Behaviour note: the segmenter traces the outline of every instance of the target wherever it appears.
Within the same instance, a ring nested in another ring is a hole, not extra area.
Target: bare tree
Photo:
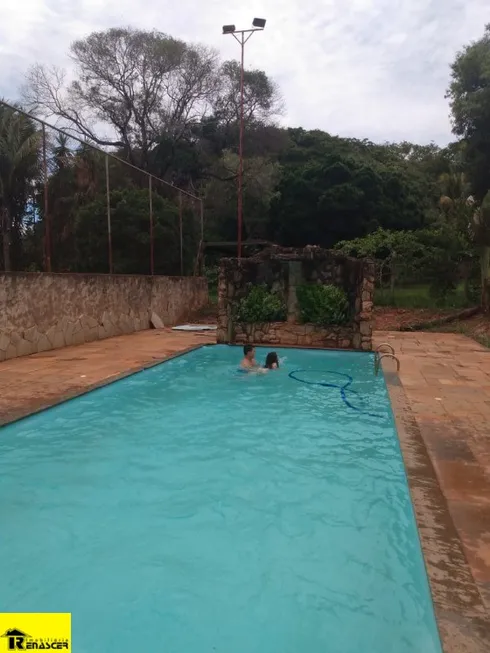
[[[262,70],[244,70],[244,119],[246,123],[267,125],[272,123],[275,117],[279,116],[283,111],[283,101],[277,85]],[[220,68],[220,91],[215,97],[213,107],[216,118],[225,125],[236,124],[240,118],[240,108],[241,104],[240,87],[241,70],[238,61],[225,61]]]
[[[67,84],[65,71],[36,65],[29,71],[23,97],[30,107],[47,117],[54,116],[62,120],[70,131],[99,145],[123,149],[131,162],[145,167],[149,153],[163,133],[177,141],[188,132],[191,126],[205,115],[212,103],[218,90],[218,58],[214,51],[203,46],[189,45],[159,32],[149,32],[124,27],[95,33],[72,44],[70,54],[75,66],[75,80]]]

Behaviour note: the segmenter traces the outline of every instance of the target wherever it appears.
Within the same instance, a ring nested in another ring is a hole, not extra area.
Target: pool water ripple
[[[228,347],[206,347],[0,430],[0,604],[7,611],[72,611],[74,651],[81,653],[130,652],[141,650],[142,632],[154,650],[179,653],[441,653],[430,596],[405,475],[384,380],[374,376],[372,356],[361,354],[288,350],[283,368],[261,377],[236,374],[240,350]],[[335,388],[302,384],[287,376],[299,368],[328,384],[328,376],[348,375],[362,411],[350,409]]]

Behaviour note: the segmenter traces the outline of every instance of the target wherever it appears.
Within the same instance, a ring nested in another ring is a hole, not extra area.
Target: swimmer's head
[[[255,356],[255,348],[251,345],[245,345],[243,349],[244,357],[248,359],[249,360],[253,360]]]
[[[279,368],[279,361],[278,356],[276,352],[271,352],[267,354],[265,363],[265,367],[269,369],[278,368]]]

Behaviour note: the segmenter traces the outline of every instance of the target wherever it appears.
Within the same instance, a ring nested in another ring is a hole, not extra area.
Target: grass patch
[[[217,304],[218,302],[218,291],[217,287],[211,287],[211,285],[208,289],[209,303],[213,304]]]
[[[481,335],[468,333],[468,337],[471,337],[485,347],[489,349],[490,349],[490,336],[486,335]]]
[[[431,296],[429,283],[425,285],[418,285],[395,288],[394,295],[389,289],[381,288],[376,288],[374,297],[375,305],[411,309],[437,308],[450,310],[453,309],[462,309],[471,307],[472,303],[467,301],[464,295],[464,289],[461,284],[456,290],[445,297],[436,299]]]

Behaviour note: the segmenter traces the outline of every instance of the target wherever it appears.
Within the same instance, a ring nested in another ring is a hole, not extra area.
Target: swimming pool
[[[441,649],[400,452],[384,380],[373,375],[373,358],[367,354],[297,350],[277,350],[286,359],[279,371],[255,377],[235,372],[242,350],[225,346],[205,347],[0,430],[0,607],[9,612],[72,612],[74,653],[130,653],[146,649],[171,653],[440,653]]]

